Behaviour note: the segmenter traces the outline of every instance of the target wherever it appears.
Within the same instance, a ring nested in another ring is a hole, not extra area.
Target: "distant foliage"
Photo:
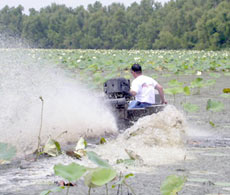
[[[127,7],[119,3],[114,3],[108,6],[104,6],[98,1],[93,4],[88,5],[87,9],[82,6],[74,8],[69,8],[64,5],[58,5],[54,3],[37,11],[34,9],[29,9],[29,15],[24,14],[22,5],[15,8],[6,6],[0,10],[0,34],[5,33],[11,36],[26,40],[34,47],[46,48],[91,49],[205,49],[216,50],[224,48],[229,48],[230,44],[230,0],[172,0],[163,5],[153,0],[142,0],[139,5],[136,2]]]

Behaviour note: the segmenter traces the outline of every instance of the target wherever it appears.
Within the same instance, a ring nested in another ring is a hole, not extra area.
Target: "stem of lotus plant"
[[[91,191],[91,187],[89,187],[88,191],[88,195],[90,195]]]
[[[105,184],[106,190],[106,195],[108,195],[108,186],[109,185]]]
[[[121,184],[118,184],[118,186],[117,195],[119,195],[120,192]],[[122,176],[122,172],[120,172],[119,179],[120,182]]]
[[[69,183],[67,187],[67,191],[66,195],[70,194],[69,193],[70,185]]]
[[[198,95],[200,95],[200,91],[201,87],[198,87],[197,94]]]
[[[35,160],[37,160],[40,153],[39,150],[40,150],[41,140],[41,134],[43,122],[43,113],[44,105],[44,101],[41,95],[39,98],[40,99],[42,103],[41,112],[41,117],[40,126],[38,138],[38,143],[36,156]]]
[[[123,182],[125,186],[126,185],[128,188],[129,190],[130,188],[130,192],[131,191],[133,195],[136,195],[134,191],[131,186],[129,186],[125,181]]]
[[[66,131],[65,131],[61,133],[54,139],[56,140],[64,134],[68,132]]]
[[[175,104],[175,94],[173,94],[174,100],[174,106]]]
[[[117,195],[119,195],[120,189],[120,184],[118,184]]]

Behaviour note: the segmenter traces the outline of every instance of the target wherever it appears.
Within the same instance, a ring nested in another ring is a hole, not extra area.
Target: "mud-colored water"
[[[229,194],[230,181],[229,176],[230,145],[228,141],[230,130],[230,99],[220,97],[223,88],[229,88],[229,77],[223,75],[219,78],[215,78],[217,84],[200,90],[200,94],[194,94],[190,96],[176,95],[176,101],[171,96],[166,96],[169,103],[163,112],[142,118],[131,128],[116,137],[110,137],[105,145],[91,145],[87,150],[93,150],[103,158],[108,160],[117,170],[126,173],[134,172],[136,177],[129,179],[129,183],[137,194],[160,194],[160,186],[167,176],[171,174],[187,176],[187,181],[180,194]],[[33,60],[33,53],[25,50],[12,54],[12,49],[8,54],[5,50],[0,52],[1,61],[0,78],[2,103],[0,107],[1,112],[0,117],[1,126],[0,130],[1,136],[0,141],[11,143],[15,144],[19,150],[26,154],[31,152],[36,146],[36,141],[40,124],[41,105],[40,96],[44,99],[44,106],[43,141],[51,134],[56,136],[67,129],[68,133],[62,137],[62,143],[67,147],[74,149],[74,144],[65,145],[70,142],[76,143],[79,137],[87,135],[97,140],[99,135],[103,135],[107,132],[114,133],[116,129],[112,115],[103,105],[100,101],[95,100],[94,95],[74,80],[63,70],[42,60]],[[57,157],[49,158],[41,157],[38,161],[34,162],[31,157],[15,159],[10,164],[0,165],[0,193],[5,195],[16,194],[38,194],[43,190],[58,186],[54,183],[63,179],[54,175],[53,166],[58,163],[67,164],[74,162],[89,166],[93,166],[85,157],[80,161],[63,154]],[[224,103],[225,107],[222,112],[212,113],[206,110],[206,104],[208,99],[218,100]],[[199,105],[200,109],[195,113],[187,113],[182,110],[182,102],[189,102]],[[87,194],[87,189],[81,179],[75,187],[70,188],[70,194]],[[128,151],[137,156],[134,164],[115,163],[119,159],[129,159]],[[166,88],[167,82],[176,77],[165,77],[162,73],[157,80]],[[197,77],[195,74],[188,76],[176,76],[178,80],[187,83]],[[92,194],[105,194],[104,187],[93,190]],[[117,189],[109,189],[110,194],[117,194]],[[207,72],[201,78],[212,79]],[[215,122],[215,127],[210,126],[209,121]],[[128,190],[124,187],[123,194],[128,194]]]

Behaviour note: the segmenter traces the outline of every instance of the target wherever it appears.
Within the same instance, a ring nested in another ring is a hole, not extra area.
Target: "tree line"
[[[6,6],[0,10],[0,34],[5,34],[25,40],[34,47],[43,48],[64,48],[73,49],[77,48],[86,49],[207,49],[216,50],[230,47],[230,0],[172,0],[163,5],[153,0],[143,0],[139,3],[134,3],[127,7],[119,3],[113,3],[108,6],[103,6],[99,1],[93,4],[89,4],[87,8],[81,6],[74,8],[67,7],[64,5],[52,4],[49,6],[42,8],[38,11],[32,8],[27,15],[23,13],[24,8],[22,6],[14,7],[10,7]]]

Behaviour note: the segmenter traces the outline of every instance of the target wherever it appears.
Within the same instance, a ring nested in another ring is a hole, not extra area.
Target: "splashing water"
[[[114,118],[110,112],[96,96],[97,95],[83,87],[80,83],[70,77],[67,72],[33,54],[34,50],[28,49],[0,49],[0,56],[1,60],[0,67],[0,95],[1,99],[0,110],[0,133],[1,135],[0,142],[6,142],[16,146],[19,153],[28,154],[36,149],[41,117],[41,101],[38,97],[42,96],[44,100],[43,125],[42,128],[42,141],[45,142],[50,134],[53,139],[65,131],[69,132],[57,140],[64,143],[78,140],[79,136],[96,136],[103,135],[105,132],[112,133],[116,132],[116,126]]]
[[[125,133],[119,135],[117,139],[109,142],[107,144],[99,146],[94,150],[103,157],[109,160],[111,164],[116,164],[117,159],[129,159],[130,157],[126,151],[131,151],[137,156],[140,163],[141,167],[148,167],[165,164],[173,163],[179,160],[184,160],[186,153],[184,146],[185,138],[185,133],[187,130],[187,126],[186,121],[182,113],[177,110],[174,106],[168,104],[162,112],[144,117],[140,119],[130,128],[125,131]],[[138,167],[140,168],[140,166],[135,167],[135,171],[137,171]]]

